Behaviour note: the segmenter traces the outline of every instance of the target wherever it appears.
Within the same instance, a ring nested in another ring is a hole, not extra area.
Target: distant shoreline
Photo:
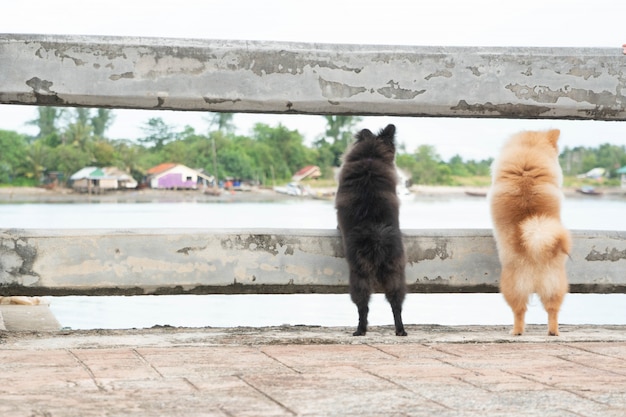
[[[222,190],[220,195],[208,195],[199,190],[162,190],[152,189],[107,191],[101,194],[92,194],[80,193],[68,188],[47,189],[35,187],[0,187],[0,203],[104,203],[131,203],[204,202],[267,202],[306,199],[315,197],[297,197],[279,193],[272,189],[264,188],[255,188],[249,191],[230,191]],[[410,189],[415,196],[434,197],[460,197],[475,198],[484,197],[488,191],[490,187],[454,186],[436,186],[414,185]],[[574,188],[564,188],[564,195],[569,198],[626,198],[626,191],[618,187],[597,187],[602,195],[594,196],[581,194]],[[334,188],[327,187],[314,189],[323,199],[332,200]]]
[[[279,194],[272,190],[259,188],[252,191],[228,191],[224,190],[218,195],[205,194],[202,190],[172,190],[146,189],[116,190],[95,194],[82,193],[66,188],[47,189],[34,187],[0,187],[0,203],[129,203],[159,203],[192,202],[252,202],[275,201],[294,197]]]

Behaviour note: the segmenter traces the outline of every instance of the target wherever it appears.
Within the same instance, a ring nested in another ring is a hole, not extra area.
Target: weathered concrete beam
[[[347,290],[348,272],[338,232],[334,230],[192,230],[151,229],[127,231],[105,230],[0,230],[0,295],[57,295],[80,294],[93,295],[245,293],[341,293]],[[498,290],[499,267],[494,240],[490,230],[406,230],[404,240],[408,256],[407,281],[412,292],[494,292]],[[572,292],[626,293],[626,232],[574,231],[574,251],[568,264],[568,272]]]
[[[626,58],[621,49],[569,48],[477,48],[346,45],[248,41],[192,40],[155,38],[2,34],[0,38],[0,103],[18,104],[236,112],[429,116],[626,120]]]

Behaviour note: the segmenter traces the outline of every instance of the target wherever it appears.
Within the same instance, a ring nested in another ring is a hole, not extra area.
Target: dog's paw
[[[360,330],[358,330],[353,333],[353,336],[364,336],[366,333],[367,332]]]
[[[407,332],[404,330],[400,331],[396,331],[396,336],[407,336]]]

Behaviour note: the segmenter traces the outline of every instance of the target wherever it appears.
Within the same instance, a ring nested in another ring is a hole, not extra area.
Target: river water
[[[49,297],[50,306],[62,326],[75,329],[114,328],[142,328],[160,325],[199,327],[269,326],[288,324],[293,325],[356,326],[357,312],[348,295],[301,294],[297,295],[208,295],[107,297]],[[118,229],[149,228],[230,228],[243,229],[266,228],[297,228],[332,229],[336,227],[335,213],[332,201],[295,199],[291,200],[247,203],[168,202],[148,203],[54,203],[0,204],[0,229],[20,228],[49,229],[103,228]],[[409,294],[405,302],[403,316],[406,324],[475,325],[506,325],[512,323],[512,314],[500,294]],[[479,229],[492,228],[486,198],[456,196],[414,196],[402,202],[400,223],[403,229]],[[565,199],[562,214],[565,225],[572,230],[607,230],[626,231],[626,198],[579,197]],[[568,294],[561,311],[560,322],[566,324],[626,324],[626,294]],[[370,324],[375,325],[389,325],[393,323],[390,309],[382,294],[374,294],[370,306]],[[532,298],[527,315],[527,323],[542,324],[546,323],[546,315],[538,298]]]

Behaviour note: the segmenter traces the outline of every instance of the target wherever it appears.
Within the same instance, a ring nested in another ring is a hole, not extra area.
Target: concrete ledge
[[[437,47],[319,44],[251,41],[47,35],[2,34],[0,38],[0,67],[5,68],[0,84],[0,103],[18,104],[236,112],[474,117],[593,119],[598,120],[626,120],[625,80],[622,75],[624,59],[621,48],[531,48]]]
[[[61,329],[61,326],[47,305],[0,305],[0,329],[11,331],[57,331]]]
[[[348,271],[338,230],[208,230],[138,229],[134,230],[0,230],[0,295],[125,295],[158,294],[309,293],[343,293],[347,291]],[[500,269],[495,243],[490,230],[467,229],[463,230],[404,230],[404,239],[408,262],[406,272],[409,289],[413,292],[497,292]],[[567,266],[571,292],[626,293],[626,232],[590,231],[573,231],[574,248]]]

